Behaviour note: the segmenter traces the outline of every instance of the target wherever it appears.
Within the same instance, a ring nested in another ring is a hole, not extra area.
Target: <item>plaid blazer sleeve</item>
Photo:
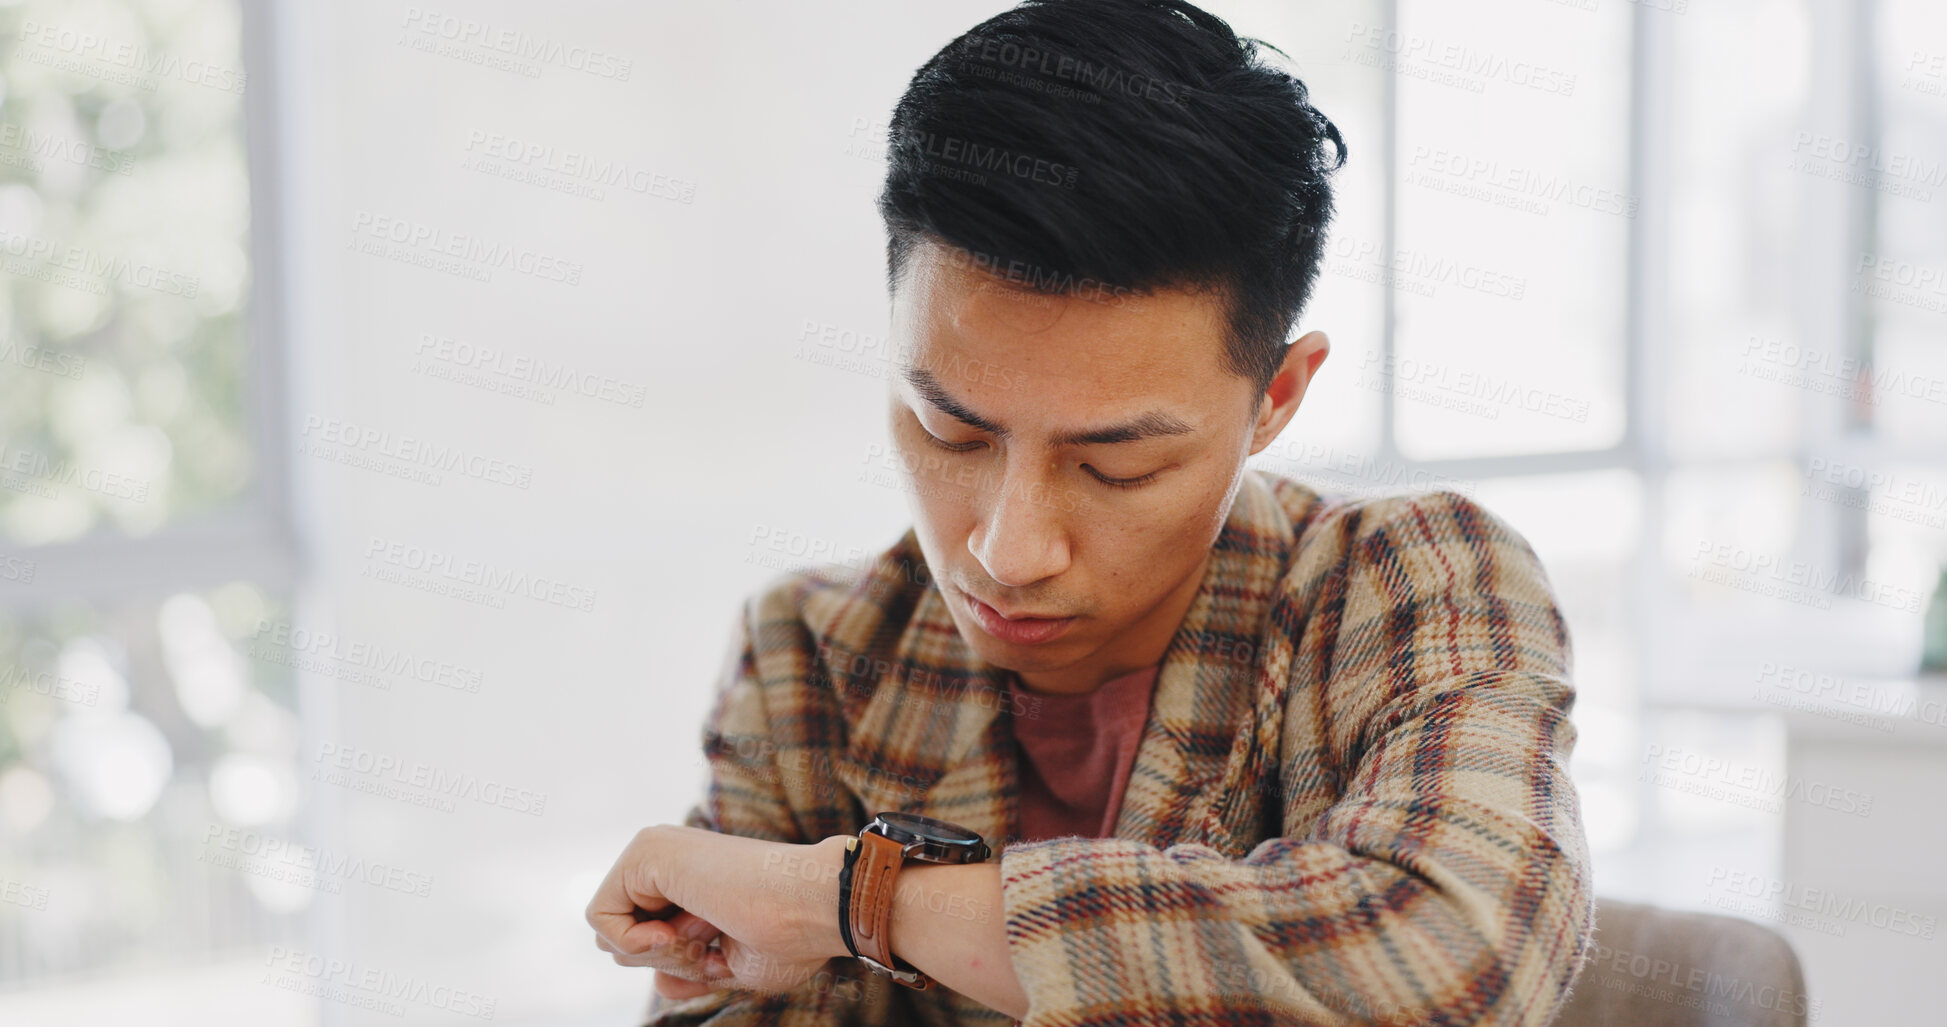
[[[1580,966],[1593,926],[1586,842],[1566,763],[1574,739],[1568,634],[1538,559],[1520,536],[1462,495],[1435,493],[1340,505],[1315,515],[1270,610],[1258,695],[1259,788],[1276,792],[1284,830],[1236,859],[1201,843],[1157,847],[1130,840],[1068,838],[1013,845],[1001,856],[1009,951],[1031,1005],[1024,1027],[1135,1024],[1545,1024],[1556,1013]]]
[[[793,703],[804,693],[804,654],[812,650],[808,638],[782,637],[804,629],[791,602],[789,582],[777,582],[743,604],[703,731],[703,749],[710,769],[705,794],[684,816],[686,826],[794,844],[810,843],[834,833],[827,824],[801,822],[799,811],[815,808],[805,796],[815,794],[827,808],[833,792],[829,780],[815,771],[820,761],[804,759],[804,739],[783,730],[773,717],[771,689],[782,686]],[[788,994],[726,990],[672,1002],[652,990],[647,1027],[872,1027],[890,1022],[886,988],[874,986],[850,960],[834,960],[816,977]],[[799,709],[800,721],[816,721],[815,710]]]

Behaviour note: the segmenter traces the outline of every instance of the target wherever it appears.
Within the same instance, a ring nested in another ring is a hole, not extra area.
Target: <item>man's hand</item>
[[[654,986],[657,992],[665,998],[680,1001],[706,994],[716,989],[711,983],[694,981],[657,969],[654,976]]]
[[[833,956],[848,955],[839,936],[837,876],[845,853],[842,835],[809,846],[778,843],[665,824],[640,830],[599,887],[585,914],[601,948],[611,953],[618,964],[656,968],[658,992],[671,999],[689,998],[723,986],[773,992],[790,990],[811,977]]]

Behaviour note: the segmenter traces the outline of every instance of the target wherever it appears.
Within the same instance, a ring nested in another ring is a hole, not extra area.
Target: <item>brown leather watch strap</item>
[[[865,832],[859,836],[859,850],[852,870],[850,915],[852,939],[859,956],[896,972],[894,979],[921,991],[932,986],[933,981],[915,968],[896,959],[891,950],[890,929],[898,875],[905,862],[904,847],[898,842],[875,832]]]

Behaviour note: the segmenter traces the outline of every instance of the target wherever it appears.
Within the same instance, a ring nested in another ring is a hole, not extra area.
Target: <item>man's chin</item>
[[[1063,638],[1039,645],[1010,645],[988,636],[977,626],[972,626],[970,631],[962,628],[962,638],[969,640],[969,647],[983,661],[993,666],[1019,673],[1047,673],[1061,670],[1075,663],[1082,654],[1071,639]]]

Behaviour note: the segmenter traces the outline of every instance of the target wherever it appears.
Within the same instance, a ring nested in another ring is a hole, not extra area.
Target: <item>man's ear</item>
[[[1321,331],[1311,331],[1288,345],[1280,368],[1258,400],[1258,416],[1254,425],[1249,453],[1256,454],[1277,437],[1294,415],[1320,365],[1329,354],[1330,346],[1328,336]]]

